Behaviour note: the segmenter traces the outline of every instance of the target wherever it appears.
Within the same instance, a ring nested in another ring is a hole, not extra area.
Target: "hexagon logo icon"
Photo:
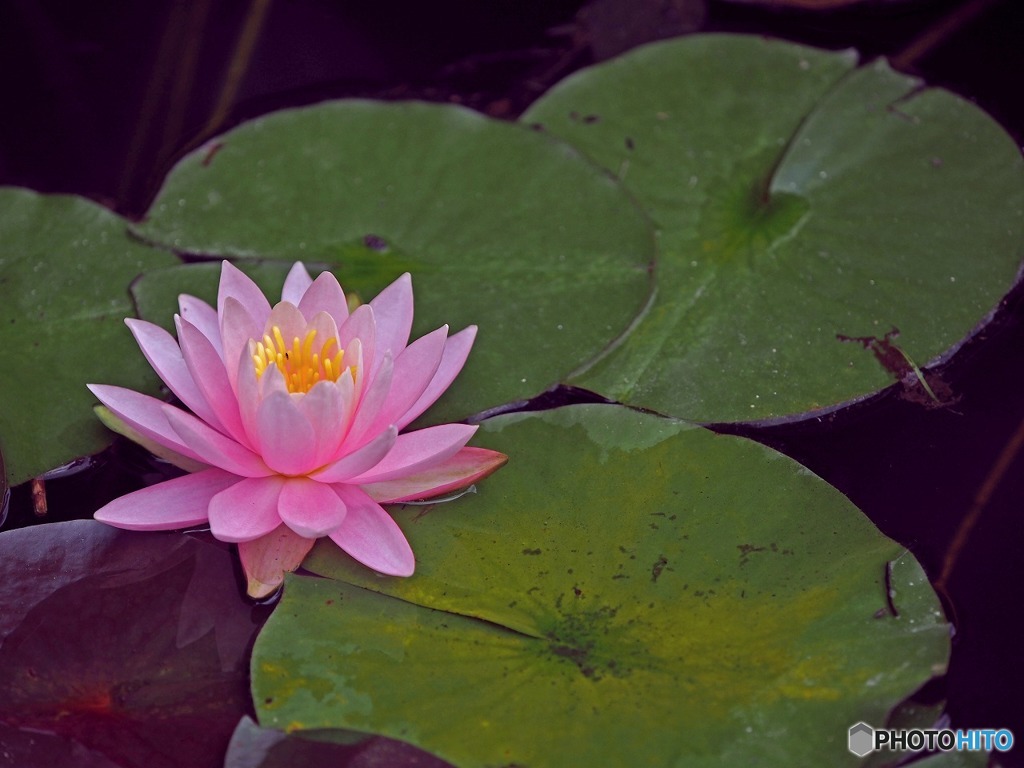
[[[873,751],[873,738],[874,728],[863,722],[859,722],[849,728],[848,737],[848,748],[850,752],[859,757],[863,757]]]

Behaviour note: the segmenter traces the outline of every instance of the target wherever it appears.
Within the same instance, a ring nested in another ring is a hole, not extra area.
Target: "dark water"
[[[938,371],[957,399],[949,408],[929,408],[908,399],[899,384],[870,401],[820,419],[761,428],[731,428],[794,456],[850,496],[882,530],[914,551],[940,589],[957,631],[947,679],[923,693],[924,698],[946,699],[954,727],[1008,727],[1024,739],[1024,712],[1020,606],[1024,604],[1024,457],[1007,450],[1024,417],[1024,292],[1008,296],[991,324]],[[240,2],[67,3],[6,0],[0,4],[0,181],[43,191],[85,194],[129,216],[140,216],[168,167],[208,128],[232,50],[253,6]],[[513,118],[548,86],[594,59],[590,43],[607,45],[611,31],[592,15],[589,30],[573,23],[579,1],[342,3],[323,0],[283,0],[270,5],[244,78],[224,110],[220,130],[256,114],[333,97],[419,98],[459,102],[497,117]],[[1024,134],[1024,13],[1018,0],[977,2],[876,0],[833,12],[788,11],[711,1],[702,29],[771,35],[831,48],[856,47],[867,57],[884,54],[902,62],[904,69],[978,102],[1020,143]],[[119,443],[99,457],[48,482],[49,520],[86,516],[108,499],[160,478],[160,470],[139,449]],[[14,489],[8,526],[35,523],[28,487]],[[952,568],[947,561],[951,543],[972,506],[978,517]],[[548,406],[579,400],[581,393],[557,392],[536,404]],[[677,15],[653,27],[656,32],[691,20]],[[951,17],[946,36],[919,47]],[[641,24],[637,36],[653,34]],[[1024,765],[1014,754],[1007,762]]]

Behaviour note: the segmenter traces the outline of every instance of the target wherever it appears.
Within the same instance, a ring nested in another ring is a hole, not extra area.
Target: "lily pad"
[[[621,179],[655,222],[659,240],[656,300],[625,343],[570,382],[634,405],[705,422],[768,419],[827,407],[866,396],[894,380],[865,346],[898,328],[897,345],[920,366],[949,352],[982,323],[1013,284],[1024,252],[1024,163],[1012,139],[982,111],[954,95],[893,71],[882,61],[857,68],[851,52],[830,52],[749,36],[708,35],[648,46],[565,79],[536,103],[521,119],[572,143]]]
[[[0,649],[0,683],[5,693],[0,706],[0,724],[22,733],[11,737],[29,766],[64,751],[101,766],[101,755],[120,765],[146,765],[155,768],[219,766],[233,728],[248,706],[246,669],[249,647],[262,619],[240,596],[232,558],[227,549],[181,535],[123,532],[92,521],[72,521],[0,533],[0,567],[6,607]],[[59,738],[30,740],[23,735],[45,730]]]
[[[392,104],[346,101],[280,112],[245,124],[178,162],[137,232],[143,238],[176,251],[241,260],[258,257],[330,264],[343,286],[368,299],[404,271],[412,272],[416,294],[415,333],[422,334],[447,322],[454,330],[475,323],[481,330],[466,368],[432,412],[432,418],[447,420],[539,393],[605,348],[633,320],[649,298],[653,239],[647,220],[620,186],[569,146],[521,126],[494,121],[460,108],[414,103]]]
[[[0,189],[0,342],[8,362],[0,368],[0,440],[9,484],[15,485],[80,456],[96,452],[109,445],[110,435],[92,415],[93,397],[84,386],[89,382],[107,382],[155,393],[157,381],[122,321],[134,313],[128,291],[129,283],[143,271],[178,261],[172,255],[138,245],[127,237],[127,221],[87,200],[66,196],[43,196],[22,189]]]
[[[379,578],[326,547],[316,547],[304,567],[330,579],[290,578],[281,603],[257,640],[252,667],[254,697],[261,725],[286,729],[349,728],[406,740],[458,765],[851,765],[857,762],[846,750],[846,728],[860,720],[883,723],[889,709],[946,665],[950,630],[918,562],[880,532],[838,492],[792,461],[760,445],[616,406],[591,405],[485,420],[486,444],[511,456],[509,465],[480,485],[478,494],[441,505],[394,510],[418,557],[418,573],[406,580]]]

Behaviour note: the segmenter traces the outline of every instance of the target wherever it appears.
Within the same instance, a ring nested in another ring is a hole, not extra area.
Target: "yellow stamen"
[[[318,351],[314,351],[316,329],[310,329],[303,340],[293,336],[291,346],[286,345],[281,329],[275,325],[269,334],[264,335],[262,341],[256,341],[252,358],[257,378],[261,377],[270,366],[276,366],[283,375],[287,389],[292,393],[306,393],[320,380],[336,381],[344,370],[342,363],[345,351],[339,349],[332,356],[331,351],[337,347],[337,338],[329,338]],[[351,366],[352,376],[356,376],[356,366]]]

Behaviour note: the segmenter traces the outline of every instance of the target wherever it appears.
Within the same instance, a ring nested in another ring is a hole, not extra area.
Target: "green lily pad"
[[[416,295],[416,335],[448,323],[454,330],[475,323],[481,330],[467,366],[445,398],[432,410],[432,418],[449,419],[539,393],[605,348],[633,320],[649,298],[653,239],[647,220],[618,184],[568,146],[524,127],[490,120],[461,108],[413,103],[393,104],[347,101],[281,112],[249,122],[178,162],[137,232],[142,238],[177,251],[242,260],[259,257],[330,264],[344,287],[368,299],[405,270],[412,273]]]
[[[254,697],[261,725],[291,730],[336,727],[377,733],[410,742],[458,765],[852,765],[858,761],[846,751],[846,729],[856,721],[883,722],[889,709],[946,665],[950,630],[918,562],[880,532],[838,492],[798,465],[764,446],[615,406],[577,406],[536,414],[519,414],[484,421],[485,443],[510,455],[510,464],[478,486],[479,493],[433,507],[403,507],[394,513],[418,556],[417,574],[405,580],[377,577],[328,547],[316,547],[303,566],[324,578],[295,577],[286,582],[284,598],[256,642],[252,668]]]
[[[980,324],[1013,284],[1024,252],[1024,165],[1018,148],[994,121],[968,102],[894,71],[881,61],[858,68],[850,52],[827,52],[758,37],[709,35],[652,45],[566,78],[520,118],[574,144],[621,179],[655,222],[659,239],[656,300],[622,346],[569,381],[634,405],[702,421],[761,420],[824,408],[868,395],[889,384],[904,367],[888,372],[864,346],[897,328],[897,344],[919,366],[951,351]],[[837,337],[861,337],[862,343],[845,343]]]
[[[84,199],[66,196],[42,196],[22,189],[0,189],[0,343],[9,362],[0,368],[0,448],[4,456],[8,483],[15,485],[80,456],[93,453],[109,444],[110,436],[90,411],[95,401],[84,385],[104,381],[155,393],[157,381],[122,322],[125,317],[134,315],[128,291],[129,283],[144,270],[176,262],[174,256],[141,246],[127,237],[127,221]]]
[[[1,732],[24,754],[19,765],[43,764],[62,751],[82,757],[81,764],[102,765],[101,755],[120,765],[219,767],[233,727],[248,708],[247,674],[248,650],[262,618],[241,596],[229,550],[177,534],[144,534],[117,530],[93,521],[75,521],[37,526],[0,533],[0,571],[5,610],[0,627],[0,686],[5,691],[0,706]],[[55,734],[55,739],[24,738],[39,731]]]

